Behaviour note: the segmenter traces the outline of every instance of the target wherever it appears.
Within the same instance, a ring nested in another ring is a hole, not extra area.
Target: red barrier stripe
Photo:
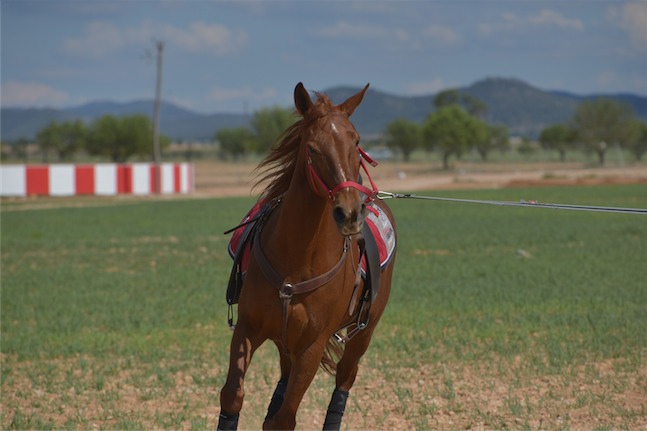
[[[157,174],[159,170],[159,167],[154,164],[150,164],[150,185],[149,189],[152,194],[159,193],[158,186],[157,178]],[[161,187],[161,172],[160,174],[160,181],[159,183]]]
[[[90,195],[95,194],[95,184],[94,165],[79,165],[75,167],[75,193],[78,195],[83,195],[87,194]]]
[[[26,193],[28,196],[33,195],[49,195],[49,168],[46,166],[27,166],[26,171]]]
[[[117,165],[117,194],[132,194],[132,165]]]
[[[174,192],[176,193],[180,193],[181,191],[181,165],[179,164],[174,164],[173,170],[174,174]]]

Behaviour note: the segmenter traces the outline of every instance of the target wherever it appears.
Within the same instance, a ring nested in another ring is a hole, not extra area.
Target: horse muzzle
[[[361,199],[357,190],[349,189],[339,193],[335,196],[332,214],[334,220],[340,233],[344,236],[354,235],[361,231],[367,212],[365,201]]]

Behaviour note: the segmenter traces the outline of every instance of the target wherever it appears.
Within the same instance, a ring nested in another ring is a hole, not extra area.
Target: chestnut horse
[[[365,281],[360,279],[358,263],[362,245],[361,234],[368,207],[377,205],[393,224],[393,216],[384,201],[373,201],[378,190],[360,185],[360,167],[366,168],[363,160],[371,161],[359,146],[359,134],[348,119],[361,102],[368,86],[339,105],[334,105],[326,95],[316,93],[315,103],[300,82],[294,92],[296,111],[302,118],[285,131],[281,139],[259,166],[269,184],[261,197],[271,208],[257,223],[247,269],[238,300],[238,316],[231,342],[228,376],[220,395],[221,410],[218,426],[220,430],[236,429],[244,395],[244,378],[255,350],[266,340],[272,340],[279,349],[281,376],[269,406],[263,429],[295,429],[297,410],[320,364],[326,363],[336,375],[336,384],[324,423],[324,429],[339,429],[349,391],[356,378],[359,360],[367,350],[374,330],[387,304],[395,258],[394,254],[379,276],[378,295],[374,296],[369,307],[365,309],[366,297],[360,298]],[[336,364],[329,352],[336,347],[340,358]]]

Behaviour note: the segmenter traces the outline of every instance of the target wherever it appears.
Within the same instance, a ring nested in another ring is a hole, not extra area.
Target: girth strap
[[[377,296],[380,285],[381,271],[379,250],[376,238],[372,233],[367,223],[364,223],[362,230],[362,236],[365,241],[365,251],[367,263],[366,274],[366,285],[368,285],[371,291],[370,300],[372,304]]]
[[[246,225],[237,248],[234,258],[234,264],[232,268],[226,294],[226,299],[229,306],[238,303],[243,281],[243,272],[242,263],[245,250],[253,236],[253,232],[256,225],[256,219],[253,219],[253,222]]]
[[[260,243],[260,235],[257,235],[252,247],[255,258],[261,270],[267,281],[278,289],[279,297],[282,303],[282,341],[284,352],[288,354],[287,335],[287,325],[288,321],[289,307],[292,297],[295,295],[311,292],[323,286],[332,280],[339,272],[345,263],[345,259],[350,245],[350,237],[345,237],[344,245],[342,254],[338,262],[329,271],[314,278],[293,284],[286,282],[282,276],[275,270],[264,253]]]

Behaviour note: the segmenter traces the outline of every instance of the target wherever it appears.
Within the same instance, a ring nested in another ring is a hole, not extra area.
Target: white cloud
[[[423,36],[449,44],[455,43],[461,40],[461,36],[455,31],[449,27],[440,25],[431,25],[424,30],[423,31]]]
[[[254,89],[250,85],[237,88],[223,88],[217,87],[211,89],[207,96],[207,100],[218,103],[224,103],[237,100],[248,102],[250,101],[256,104],[263,103],[276,99],[278,95],[278,91],[272,87],[267,87],[259,91]]]
[[[85,27],[85,32],[83,36],[76,38],[68,38],[63,41],[63,49],[70,54],[86,57],[101,57],[111,53],[119,49],[127,43],[125,36],[118,28],[111,23],[107,22],[92,22]]]
[[[207,99],[216,102],[221,102],[238,99],[242,99],[249,98],[253,93],[253,89],[249,86],[244,87],[236,88],[213,88],[208,94]]]
[[[608,15],[611,20],[615,22],[626,31],[634,44],[643,51],[647,50],[647,2],[640,2],[636,3],[629,3],[623,4],[619,10],[615,8],[610,8]]]
[[[238,50],[247,43],[248,36],[245,31],[232,29],[217,23],[194,22],[183,28],[171,25],[155,23],[147,20],[137,27],[120,28],[109,22],[92,22],[85,27],[84,34],[79,37],[66,39],[63,43],[63,49],[70,54],[88,57],[101,57],[121,49],[131,44],[149,45],[152,41],[160,40],[190,52],[210,52],[215,54],[222,55]]]
[[[525,29],[529,26],[542,27],[555,27],[566,30],[583,31],[584,25],[581,20],[574,18],[569,18],[556,11],[548,9],[543,9],[537,14],[525,17],[521,17],[509,12],[503,13],[499,21],[491,23],[480,23],[477,28],[480,33],[486,35],[503,31],[513,31]]]
[[[602,90],[607,90],[612,89],[617,82],[618,78],[615,72],[610,70],[605,70],[598,73],[595,79],[597,87]]]
[[[395,40],[401,42],[406,42],[410,37],[409,33],[405,30],[401,29],[391,29],[377,25],[362,24],[350,23],[345,21],[341,21],[330,27],[321,27],[315,30],[315,34],[321,37],[329,39],[351,38],[352,39],[368,39]]]
[[[416,82],[408,84],[404,90],[407,94],[412,95],[425,95],[434,94],[448,87],[442,78],[435,78],[429,81]]]
[[[45,84],[33,82],[9,81],[2,84],[0,95],[0,101],[3,106],[23,107],[30,106],[52,106],[65,104],[70,101],[70,96],[66,93]]]
[[[192,52],[210,52],[222,55],[235,51],[244,46],[247,41],[248,37],[247,33],[241,30],[232,30],[225,26],[216,23],[210,24],[202,22],[194,22],[190,24],[188,29],[182,29],[168,25],[161,28],[161,34],[158,38]]]
[[[645,94],[645,90],[647,89],[647,76],[640,73],[636,74],[619,72],[615,70],[606,69],[599,72],[595,75],[595,83],[597,91],[606,92],[635,92],[639,94]]]
[[[568,29],[580,31],[584,31],[584,24],[578,19],[565,17],[558,12],[544,8],[539,14],[528,18],[529,23],[541,26],[552,27],[558,27],[564,29]]]

